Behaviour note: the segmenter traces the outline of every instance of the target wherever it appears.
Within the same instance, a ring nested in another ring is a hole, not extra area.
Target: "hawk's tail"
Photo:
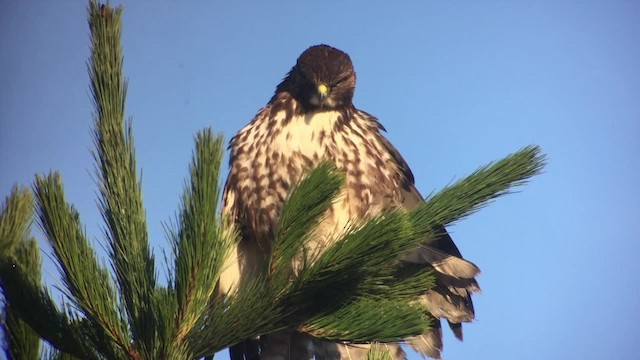
[[[392,360],[406,360],[406,354],[398,344],[348,344],[331,342],[315,339],[313,341],[315,360],[360,359],[366,359],[369,352],[372,347],[377,346],[384,350],[386,350],[391,357]]]
[[[479,268],[472,263],[463,259],[459,251],[445,229],[442,226],[439,230],[439,235],[435,240],[424,245],[406,256],[404,260],[408,262],[422,264],[433,268],[436,276],[435,287],[426,291],[419,300],[424,304],[433,320],[431,329],[422,335],[407,339],[407,344],[424,356],[440,360],[443,346],[442,339],[442,332],[440,319],[446,319],[456,338],[463,341],[462,323],[473,321],[475,314],[471,295],[481,290],[475,278],[480,272]]]
[[[282,330],[261,337],[261,360],[308,360],[313,359],[312,345],[310,336],[302,333],[292,331]]]

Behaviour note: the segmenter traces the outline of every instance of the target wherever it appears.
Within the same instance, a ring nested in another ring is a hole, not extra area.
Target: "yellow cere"
[[[328,87],[324,84],[320,84],[318,87],[318,92],[321,94],[326,95],[328,91]]]

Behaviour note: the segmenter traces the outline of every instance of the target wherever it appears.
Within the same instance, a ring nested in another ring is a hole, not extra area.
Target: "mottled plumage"
[[[355,108],[352,102],[356,77],[350,58],[346,53],[325,45],[317,45],[306,50],[286,77],[278,86],[267,106],[260,110],[253,120],[233,137],[230,144],[230,168],[223,199],[223,212],[236,223],[241,235],[237,251],[229,260],[219,288],[224,292],[242,284],[243,278],[248,276],[264,262],[266,251],[273,240],[275,225],[287,194],[303,173],[324,161],[331,161],[346,177],[346,188],[329,210],[325,219],[313,237],[315,242],[306,245],[311,250],[331,242],[351,222],[366,219],[392,207],[410,209],[423,200],[414,186],[413,174],[400,154],[381,133],[384,129],[374,116]],[[442,227],[439,238],[406,256],[406,261],[436,268],[437,286],[427,291],[421,300],[428,306],[433,317],[448,319],[456,337],[462,339],[461,322],[472,321],[474,314],[470,294],[480,289],[473,278],[480,272],[476,266],[462,259],[459,250]],[[302,334],[280,332],[262,338],[261,359],[292,358],[310,358],[314,351],[318,359],[360,358],[366,354],[367,346],[350,346],[326,343]],[[435,321],[433,331],[406,341],[423,355],[439,359],[442,345],[439,321]],[[232,348],[232,360],[257,358],[255,342],[249,341]],[[405,358],[399,347],[394,347],[395,358]],[[290,349],[298,349],[294,356]]]

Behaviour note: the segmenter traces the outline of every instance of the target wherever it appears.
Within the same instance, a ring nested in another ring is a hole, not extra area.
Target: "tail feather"
[[[475,316],[472,302],[469,294],[464,289],[438,288],[428,290],[420,299],[432,315],[438,318],[445,318],[453,322],[469,322],[473,320]]]
[[[444,227],[437,227],[438,236],[405,256],[404,261],[421,264],[434,269],[436,278],[435,287],[426,291],[420,298],[421,303],[427,308],[430,316],[434,317],[431,330],[422,335],[408,339],[407,343],[422,355],[435,359],[441,359],[442,343],[442,331],[440,319],[446,319],[455,337],[459,340],[463,340],[462,322],[471,322],[475,317],[475,313],[471,295],[481,291],[475,277],[480,274],[480,269],[474,264],[462,258],[462,255]]]
[[[449,276],[460,279],[471,279],[480,274],[480,269],[474,264],[454,254],[449,254],[429,245],[422,245],[421,247],[411,252],[405,256],[404,261],[421,264],[429,264],[434,267],[436,271]]]
[[[406,360],[406,354],[402,349],[399,344],[350,344],[330,342],[319,339],[314,339],[313,341],[315,356],[315,360],[355,360],[366,359],[367,355],[371,348],[375,346],[380,347],[388,352],[392,360]]]
[[[266,335],[261,337],[261,360],[302,360],[313,359],[313,353],[311,347],[311,338],[305,334],[297,332],[283,330]]]
[[[441,353],[443,348],[441,324],[439,319],[434,318],[432,324],[432,328],[423,334],[413,337],[407,339],[406,342],[410,347],[419,353],[424,357],[428,357],[434,359],[441,359]]]
[[[437,284],[450,288],[463,289],[470,293],[477,293],[481,292],[481,289],[477,282],[474,278],[457,278],[437,272],[436,271]]]
[[[229,348],[230,358],[232,360],[260,360],[259,343],[259,339],[247,339],[235,345],[234,345]]]
[[[313,341],[315,360],[332,360],[338,358],[339,354],[337,347],[338,344],[331,342],[325,341],[314,337]]]
[[[455,336],[458,340],[463,341],[463,335],[462,324],[449,321],[448,321],[450,329],[451,329]]]
[[[339,357],[334,358],[336,359],[352,360],[361,359],[365,359],[368,353],[370,348],[370,344],[347,344],[341,343],[337,345],[337,349],[339,353]]]

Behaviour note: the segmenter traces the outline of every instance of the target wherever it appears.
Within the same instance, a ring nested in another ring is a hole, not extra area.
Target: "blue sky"
[[[350,53],[357,72],[356,106],[377,116],[388,131],[388,136],[413,168],[419,189],[427,194],[527,144],[538,143],[549,156],[546,172],[516,194],[507,196],[450,229],[464,255],[481,267],[483,293],[475,298],[477,321],[465,327],[465,342],[459,343],[448,333],[445,339],[444,359],[638,359],[637,327],[640,320],[640,282],[637,277],[640,239],[640,2],[630,1],[429,1],[409,1],[391,6],[382,1],[271,1],[245,3],[192,1],[132,2],[125,4],[124,37],[125,70],[130,81],[127,112],[132,117],[150,236],[159,259],[166,244],[160,222],[170,220],[177,208],[196,132],[208,125],[230,138],[266,103],[301,51],[314,44],[327,43]],[[83,1],[45,2],[2,1],[0,7],[0,195],[5,196],[14,183],[31,184],[35,174],[59,169],[63,177],[67,198],[78,208],[89,235],[97,242],[103,240],[92,175],[91,108],[85,62],[88,56],[88,32]],[[51,261],[45,258],[45,278],[50,285],[61,285]]]

